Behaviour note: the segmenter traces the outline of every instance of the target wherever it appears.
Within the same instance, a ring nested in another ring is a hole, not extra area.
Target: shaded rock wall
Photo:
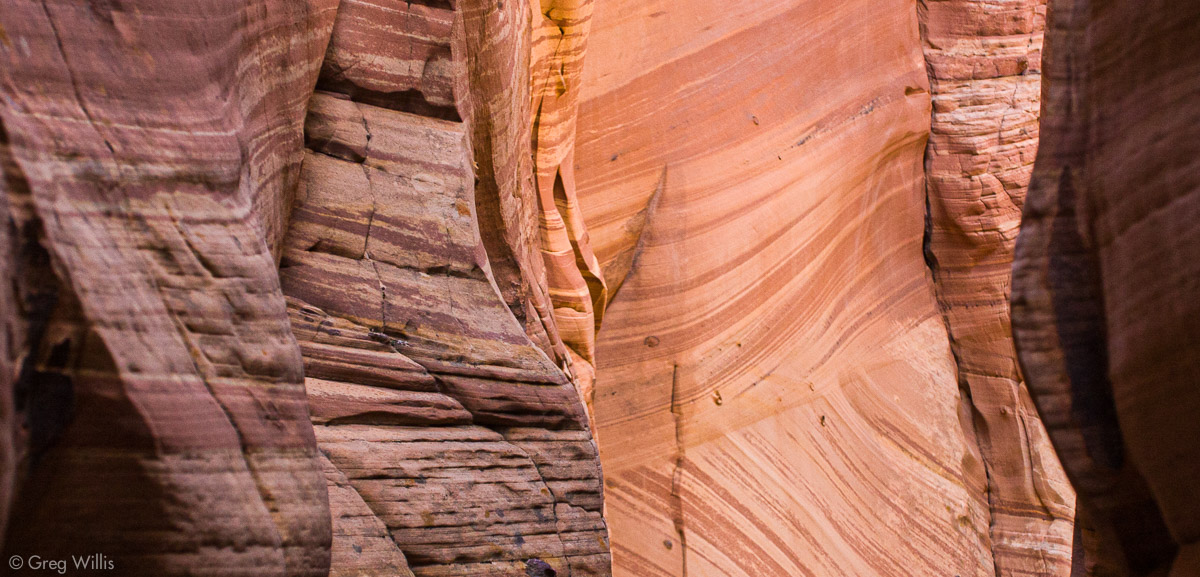
[[[160,2],[148,0],[103,6],[91,3],[7,2],[0,8],[0,80],[4,183],[9,213],[6,282],[18,302],[2,311],[7,325],[25,331],[9,343],[5,384],[13,387],[14,404],[5,413],[5,466],[14,466],[24,481],[12,502],[4,553],[50,557],[101,552],[119,559],[128,574],[167,575],[192,571],[252,575],[322,575],[327,568],[330,527],[326,492],[304,396],[301,359],[289,325],[271,250],[277,250],[301,161],[301,124],[332,22],[335,2]]]
[[[1200,8],[1195,3],[1052,0],[1047,43],[1042,142],[1030,190],[1014,265],[1013,320],[1021,364],[1066,470],[1078,490],[1087,568],[1096,575],[1200,575],[1200,501],[1194,480],[1200,470],[1198,368],[1194,336],[1200,328],[1200,311],[1195,297],[1200,235],[1193,223],[1200,203],[1200,174],[1197,170],[1200,112],[1194,102],[1200,71]]]
[[[532,66],[578,71],[582,52],[536,51],[562,25],[532,21],[544,8],[523,3],[330,1],[303,3],[9,3],[0,9],[0,52],[3,56],[0,156],[5,223],[0,246],[3,273],[2,490],[8,554],[59,556],[104,552],[123,574],[379,575],[607,575],[609,565],[597,453],[578,388],[588,374],[595,314],[560,338],[555,308],[581,294],[593,301],[576,261],[543,260],[543,239],[567,235],[571,252],[586,253],[586,236],[577,224],[555,232],[546,215],[572,209],[540,203],[535,175],[543,167],[533,125],[569,149],[574,111],[570,104],[544,105]],[[541,18],[587,19],[565,8]]]
[[[976,494],[991,509],[990,533],[997,575],[1064,575],[1071,565],[1074,497],[1018,369],[1011,334],[1008,307],[1013,248],[1037,147],[1042,38],[1045,21],[1045,2],[1026,0],[995,3],[949,0],[921,2],[922,35],[933,94],[932,126],[926,162],[929,213],[926,256],[931,268],[957,366],[966,430],[986,470],[986,487],[976,487]]]

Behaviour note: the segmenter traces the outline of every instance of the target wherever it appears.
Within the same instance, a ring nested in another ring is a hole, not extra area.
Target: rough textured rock
[[[4,553],[56,558],[99,552],[120,559],[122,575],[170,575],[193,571],[231,575],[321,575],[328,566],[329,522],[327,500],[301,380],[301,359],[289,326],[271,250],[277,246],[300,164],[302,118],[332,22],[334,2],[168,2],[145,0],[117,4],[14,1],[0,6],[0,119],[4,128],[4,179],[9,207],[7,267],[15,272],[17,307],[4,309],[5,322],[25,329],[7,352],[16,412],[4,411],[9,441],[4,461],[25,479],[12,507]]]
[[[954,353],[969,431],[987,473],[985,488],[977,493],[991,509],[990,533],[997,575],[1067,575],[1072,559],[1074,493],[1066,479],[1019,372],[1012,341],[1008,307],[1013,248],[1037,148],[1042,35],[1045,21],[1045,1],[1019,0],[991,3],[961,0],[925,0],[920,7],[925,54],[933,91],[933,115],[926,163],[929,213],[927,253]]]
[[[1200,71],[1200,7],[1196,3],[1052,0],[1047,45],[1042,142],[1028,199],[1014,267],[1013,322],[1022,366],[1063,464],[1078,491],[1080,515],[1090,530],[1084,534],[1089,569],[1097,575],[1169,575],[1173,577],[1200,575],[1200,496],[1194,480],[1200,472],[1200,396],[1196,389],[1200,354],[1193,341],[1200,328],[1200,305],[1195,298],[1200,264],[1200,230],[1194,225],[1200,206],[1200,108],[1194,105]]]
[[[306,381],[319,447],[327,462],[334,530],[332,575],[524,575],[529,562],[541,563],[563,576],[607,575],[609,562],[598,457],[581,399],[567,370],[570,361],[560,338],[547,303],[559,306],[555,285],[538,266],[532,155],[530,103],[530,13],[526,4],[368,2],[345,0],[339,9],[328,52],[305,125],[307,152],[280,272],[293,327],[305,359]],[[545,259],[546,267],[556,271],[577,265]]]
[[[597,346],[596,416],[606,474],[608,519],[613,532],[614,570],[617,575],[995,575],[993,555],[1014,558],[1012,540],[1035,541],[1051,524],[1039,518],[1003,524],[1001,548],[993,543],[987,472],[967,402],[961,402],[950,344],[922,254],[925,225],[924,153],[930,126],[930,96],[916,5],[908,2],[611,2],[596,4],[583,85],[577,162],[580,201],[613,298]],[[1041,465],[1026,462],[1028,433],[1007,428],[994,448],[1009,469],[997,484],[1013,489],[1012,505],[1031,497]],[[987,269],[995,319],[979,338],[1002,340],[1004,258]],[[1046,566],[1031,561],[1005,574],[1054,574],[1069,551],[1069,522],[1064,540],[1049,543]],[[982,63],[997,57],[984,25],[954,32],[975,41]],[[1011,397],[990,402],[1037,423],[1010,375]],[[1060,512],[1069,513],[1068,486],[1038,486]],[[947,75],[938,105],[956,100]],[[1003,251],[1010,237],[986,239]],[[977,130],[1002,132],[985,119]],[[1037,31],[1029,27],[1020,41],[1023,47]],[[968,17],[945,26],[975,25]]]
[[[533,122],[567,151],[573,139],[574,101],[562,95],[548,106],[531,65],[579,70],[585,26],[572,34],[579,47],[571,55],[533,50],[547,26],[527,2],[206,2],[178,6],[148,0],[117,5],[17,2],[0,7],[4,105],[0,108],[0,169],[4,170],[0,267],[7,282],[3,295],[0,512],[12,525],[5,551],[18,554],[104,553],[115,559],[122,574],[371,575],[606,575],[609,570],[598,457],[574,375],[591,375],[592,298],[575,259],[543,259],[541,238],[567,238],[568,254],[589,254],[577,208],[539,203],[535,161],[557,174],[561,156],[538,149]],[[545,17],[586,21],[583,5]],[[581,323],[554,309],[576,305],[587,315]],[[566,346],[554,318],[573,323]],[[566,229],[544,224],[561,210]]]

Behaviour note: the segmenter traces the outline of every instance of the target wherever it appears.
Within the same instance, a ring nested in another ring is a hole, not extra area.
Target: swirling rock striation
[[[596,5],[582,96],[577,162],[579,196],[608,286],[615,292],[598,339],[595,411],[606,473],[608,517],[612,530],[615,575],[994,575],[999,558],[1012,556],[995,543],[986,461],[959,386],[949,338],[925,263],[925,155],[931,116],[927,63],[940,57],[922,50],[921,22],[974,40],[979,63],[1001,62],[1008,37],[992,43],[976,37],[974,14],[947,20],[903,2],[617,2]],[[996,432],[995,459],[1008,469],[997,483],[1028,500],[1044,468],[1027,460],[1026,433],[1010,428]],[[1001,255],[979,282],[988,286],[993,322],[976,330],[984,340],[1002,341],[1004,261]],[[937,78],[937,107],[997,91],[985,81],[955,93],[950,74]],[[1029,562],[1013,573],[1055,574],[1070,546],[1069,521],[1043,567]],[[1003,534],[1033,542],[1051,526],[1037,507],[1037,517],[1003,524]],[[1012,393],[989,406],[1036,423],[1032,410],[1017,397],[1015,370],[1005,382]],[[962,130],[997,139],[997,111],[983,106],[972,114],[988,117]],[[955,118],[938,115],[936,151],[971,156],[943,133]],[[1018,152],[1007,151],[997,175],[1029,169]],[[1046,500],[1069,512],[1069,488],[1060,483]],[[1012,231],[979,240],[1002,253]],[[1029,126],[1037,103],[1028,101],[1014,117]],[[1025,78],[999,80],[998,84],[1026,84],[1025,99],[1037,94]],[[1037,31],[1030,23],[1019,40],[1021,55]]]

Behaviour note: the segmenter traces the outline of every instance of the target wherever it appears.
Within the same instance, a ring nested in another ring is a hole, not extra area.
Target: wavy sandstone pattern
[[[0,10],[0,442],[0,532],[5,554],[56,556],[104,551],[129,575],[545,576],[1046,575],[1192,575],[1200,573],[1195,444],[1160,441],[1197,438],[1195,319],[1197,178],[1198,9],[1166,0],[1052,0],[1048,23],[1044,0],[747,0],[486,0],[8,1]],[[1030,172],[1034,175],[1013,280],[1013,319],[1026,387],[1009,337],[1008,272]],[[1083,520],[1072,540],[1073,497],[1047,436],[1079,489]],[[1033,171],[1041,86],[1047,137]],[[1049,27],[1047,84],[1040,85],[1041,32]]]
[[[993,575],[985,472],[967,419],[963,426],[949,339],[933,295],[922,251],[925,215],[923,161],[930,120],[930,99],[915,7],[909,2],[749,2],[614,2],[596,6],[581,108],[578,163],[580,197],[598,256],[616,292],[599,338],[596,406],[616,575]]]
[[[1194,297],[1200,272],[1200,230],[1195,225],[1200,203],[1200,108],[1194,106],[1200,75],[1200,6],[1191,3],[1078,0],[1052,0],[1047,48],[1042,140],[1014,266],[1013,319],[1021,363],[1067,473],[1077,488],[1089,575],[1200,575],[1200,496],[1194,480],[1200,472],[1200,396],[1196,390],[1200,353],[1193,343],[1200,328],[1200,305]]]
[[[1072,561],[1074,492],[1067,481],[1016,365],[1008,307],[1013,250],[1037,146],[1041,50],[1046,3],[1035,0],[1014,0],[998,3],[943,0],[921,3],[922,31],[933,94],[933,112],[930,141],[926,160],[929,214],[927,253],[955,357],[969,431],[986,471],[986,487],[978,493],[991,511],[990,534],[997,575],[1067,575]]]

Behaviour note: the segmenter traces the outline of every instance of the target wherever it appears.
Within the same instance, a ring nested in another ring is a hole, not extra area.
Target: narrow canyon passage
[[[1200,340],[1200,143],[1200,3],[1167,0],[3,0],[0,4],[0,561],[2,575],[105,574],[138,577],[1200,577]]]

